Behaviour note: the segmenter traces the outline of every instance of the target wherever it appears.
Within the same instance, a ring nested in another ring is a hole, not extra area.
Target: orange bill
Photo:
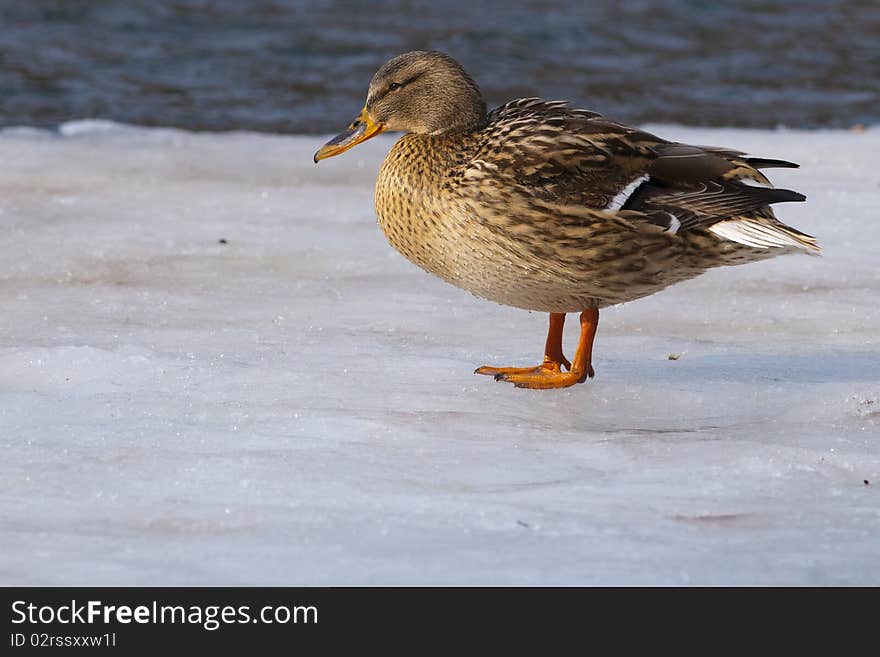
[[[315,163],[321,160],[343,153],[358,144],[378,134],[384,130],[384,125],[374,123],[364,108],[356,119],[350,124],[345,132],[335,137],[319,149],[314,156]]]

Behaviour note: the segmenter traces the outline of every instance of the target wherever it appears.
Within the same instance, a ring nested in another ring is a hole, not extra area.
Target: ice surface
[[[651,127],[670,138],[735,147],[800,162],[803,169],[772,171],[776,183],[808,194],[808,203],[779,206],[780,217],[821,239],[824,258],[800,256],[716,271],[649,298],[604,311],[596,344],[596,379],[565,391],[524,391],[470,373],[478,364],[533,364],[541,355],[547,318],[478,300],[423,273],[391,249],[374,222],[371,187],[389,139],[379,139],[315,167],[310,158],[322,138],[189,133],[79,122],[54,133],[17,128],[0,133],[0,219],[3,257],[0,272],[0,584],[107,584],[880,584],[880,176],[876,167],[880,132],[785,132]]]

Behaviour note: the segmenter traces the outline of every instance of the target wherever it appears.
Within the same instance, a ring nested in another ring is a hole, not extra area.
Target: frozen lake
[[[664,136],[801,162],[802,169],[771,171],[775,183],[807,193],[808,203],[778,206],[779,217],[820,239],[824,257],[795,256],[713,272],[649,298],[603,311],[594,359],[597,378],[564,391],[525,391],[471,374],[478,364],[534,364],[541,355],[547,318],[478,300],[425,274],[392,250],[374,222],[371,187],[389,140],[378,139],[315,167],[310,159],[321,138],[192,133],[79,123],[63,126],[60,134],[21,129],[0,132],[0,304],[0,585],[545,584],[880,584],[880,176],[876,167],[880,132],[790,132],[652,127]],[[568,322],[567,351],[573,351],[577,322]]]

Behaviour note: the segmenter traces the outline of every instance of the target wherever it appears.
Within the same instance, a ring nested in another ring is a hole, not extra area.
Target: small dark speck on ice
[[[218,240],[218,244],[224,244],[222,245],[228,244],[228,243],[227,239],[223,238],[221,238]]]
[[[519,520],[517,520],[517,524],[521,526],[526,528],[530,528],[530,525],[527,523],[523,521]]]
[[[866,479],[864,480],[863,481],[865,485],[869,485],[870,483],[870,481]]]

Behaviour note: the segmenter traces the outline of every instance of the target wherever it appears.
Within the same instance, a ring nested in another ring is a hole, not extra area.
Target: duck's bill
[[[364,109],[359,116],[351,123],[345,132],[335,137],[319,149],[314,156],[314,162],[341,154],[358,144],[371,138],[384,130],[384,126],[374,123]]]

